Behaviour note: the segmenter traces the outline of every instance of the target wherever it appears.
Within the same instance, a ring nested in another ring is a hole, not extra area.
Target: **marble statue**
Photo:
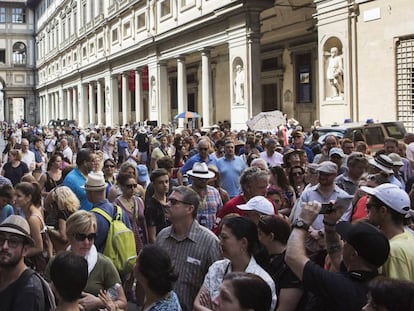
[[[235,103],[237,105],[243,105],[244,103],[244,80],[245,80],[243,67],[241,65],[237,65],[236,68],[236,73],[234,81],[234,85]]]
[[[338,48],[333,46],[330,50],[330,55],[328,59],[327,76],[328,81],[332,91],[332,97],[340,97],[343,92],[343,71],[342,56],[338,55]]]

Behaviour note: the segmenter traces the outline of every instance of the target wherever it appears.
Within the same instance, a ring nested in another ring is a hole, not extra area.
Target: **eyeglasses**
[[[137,184],[127,184],[124,186],[130,189],[132,189],[137,188]]]
[[[115,168],[115,166],[113,165],[106,165],[103,167],[108,168]]]
[[[169,198],[168,201],[169,203],[170,201],[171,205],[177,205],[179,203],[190,205],[193,203],[191,203],[179,200],[173,198]]]
[[[198,148],[198,150],[202,151],[206,151],[209,149],[207,148]]]
[[[16,237],[0,237],[0,246],[3,246],[6,241],[7,241],[8,246],[11,248],[15,248],[19,246],[19,245],[24,243],[24,240],[20,239]]]
[[[75,240],[81,242],[85,240],[86,239],[91,242],[92,241],[96,239],[96,233],[87,234],[81,233],[76,233],[74,236]]]

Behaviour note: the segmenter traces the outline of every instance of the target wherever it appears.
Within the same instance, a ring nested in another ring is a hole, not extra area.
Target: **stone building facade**
[[[27,121],[34,124],[38,119],[39,114],[35,92],[35,87],[36,83],[35,78],[35,50],[34,29],[35,23],[34,14],[34,10],[27,5],[27,1],[0,1],[0,121],[15,122]]]
[[[280,110],[308,127],[318,118],[322,124],[341,123],[345,118],[363,122],[368,118],[379,120],[403,120],[408,128],[413,128],[414,96],[414,12],[411,0],[165,0],[40,0],[35,2],[34,24],[36,55],[34,62],[37,75],[35,109],[36,121],[45,124],[51,119],[75,119],[81,126],[96,125],[119,125],[152,120],[161,123],[173,122],[175,114],[188,110],[198,112],[202,117],[196,125],[206,127],[218,122],[228,120],[235,129],[245,128],[245,121],[261,111]],[[6,76],[0,72],[4,89],[10,88]],[[30,100],[25,100],[25,119],[30,113]],[[184,120],[180,119],[176,125],[182,127]],[[27,8],[27,17],[33,12]],[[25,27],[30,28],[32,24],[28,22]]]

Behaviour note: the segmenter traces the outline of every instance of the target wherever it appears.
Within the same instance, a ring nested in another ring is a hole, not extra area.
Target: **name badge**
[[[193,258],[189,256],[187,258],[187,262],[192,264],[199,265],[197,266],[201,265],[201,261],[197,259]]]

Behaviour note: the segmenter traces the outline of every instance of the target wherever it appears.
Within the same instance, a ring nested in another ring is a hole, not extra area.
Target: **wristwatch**
[[[310,225],[306,223],[303,219],[297,218],[299,219],[297,219],[292,223],[292,227],[305,230],[306,231],[308,231],[310,226]]]

